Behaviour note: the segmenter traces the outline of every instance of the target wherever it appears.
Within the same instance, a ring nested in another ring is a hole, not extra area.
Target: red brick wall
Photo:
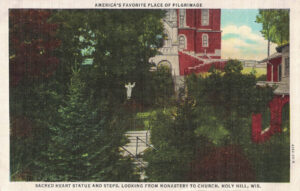
[[[200,61],[195,58],[192,57],[184,53],[180,52],[179,53],[179,61],[180,71],[180,75],[186,75],[190,73],[190,70],[189,72],[188,67],[192,67],[198,65],[198,64],[202,64],[203,62]]]
[[[195,11],[196,13],[195,9],[187,9],[186,12],[186,25],[189,27],[193,27],[194,29],[195,25],[195,21],[196,17]]]
[[[178,33],[179,35],[182,34],[186,37],[186,41],[187,45],[186,44],[186,49],[183,50],[190,51],[195,51],[195,31],[193,30],[179,29]]]
[[[196,45],[195,52],[198,53],[203,53],[205,52],[204,50],[206,49],[206,53],[215,53],[215,50],[218,49],[220,50],[221,48],[221,33],[219,32],[197,32],[196,35]],[[208,47],[202,47],[202,36],[203,34],[207,34],[208,35],[208,39],[209,45]]]
[[[209,25],[205,26],[202,26],[201,23],[201,9],[186,9],[186,25],[189,27],[200,29],[207,29],[216,30],[220,30],[220,26],[221,10],[219,9],[209,9]]]
[[[289,96],[282,97],[281,95],[275,97],[269,102],[269,106],[271,115],[270,123],[270,127],[266,132],[262,133],[262,113],[252,114],[252,140],[257,143],[266,141],[267,140],[274,134],[282,131],[281,127],[282,123],[282,109],[285,104],[289,102]]]
[[[211,27],[212,30],[220,30],[221,22],[220,17],[221,19],[221,10],[219,9],[211,9],[210,12],[210,18],[211,18],[213,19],[210,19]]]
[[[196,33],[197,29],[209,29],[213,31],[217,30],[218,31],[220,30],[220,16],[221,10],[217,9],[213,9],[209,10],[210,17],[209,19],[209,23],[211,23],[207,26],[202,26],[201,23],[201,9],[187,9],[186,12],[186,25],[191,28],[185,29],[179,29],[178,34],[183,34],[186,36],[187,40],[187,48],[184,50],[190,51],[194,51],[197,53],[204,53],[204,49],[206,49],[207,54],[208,53],[215,53],[215,49],[221,49],[221,32],[197,32]],[[203,33],[208,34],[209,38],[209,47],[206,48],[202,48],[202,34],[205,34]],[[179,10],[178,12],[178,23],[179,21]]]
[[[209,26],[201,26],[201,9],[187,9],[185,15],[186,13],[186,24],[188,28],[178,28],[178,35],[184,35],[186,39],[186,47],[184,51],[199,53],[215,54],[215,50],[217,49],[221,50],[221,38],[220,25],[221,9],[209,9]],[[187,68],[192,67],[202,63],[202,62],[195,58],[186,54],[179,52],[179,59],[180,75],[186,75],[192,71]],[[209,47],[202,47],[202,35],[207,33],[208,37]],[[198,69],[194,72],[201,72],[209,70],[212,65],[206,65]],[[179,27],[179,10],[177,10],[178,19],[177,21]],[[211,58],[217,59],[221,58],[221,56],[214,56]],[[203,30],[207,30],[206,33]],[[223,62],[222,65],[223,68]]]
[[[269,61],[271,63],[267,65],[267,81],[272,81],[272,65],[273,67],[273,80],[274,82],[278,82],[278,66],[281,62],[282,58],[280,57],[276,57],[278,58],[274,58]]]

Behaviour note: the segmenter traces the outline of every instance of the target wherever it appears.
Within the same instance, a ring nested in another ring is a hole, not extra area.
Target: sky
[[[221,19],[222,41],[222,58],[225,59],[231,58],[255,60],[261,60],[267,57],[267,40],[265,40],[260,32],[262,28],[262,24],[255,22],[256,18],[256,15],[258,15],[258,9],[221,9]],[[271,54],[275,52],[276,45],[272,43],[271,46]]]

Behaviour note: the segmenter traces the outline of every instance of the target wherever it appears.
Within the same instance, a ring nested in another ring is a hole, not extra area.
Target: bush
[[[216,147],[209,152],[207,152],[205,156],[197,156],[195,160],[192,163],[192,170],[190,173],[190,181],[195,181],[216,182],[224,182],[228,181],[233,182],[247,182],[251,181],[251,182],[255,181],[255,175],[250,162],[239,147],[231,145],[229,146]]]
[[[196,152],[197,139],[194,133],[195,127],[192,118],[194,117],[191,111],[192,107],[190,103],[184,102],[183,104],[177,107],[176,113],[167,113],[162,111],[157,113],[154,120],[152,121],[151,125],[153,128],[151,130],[151,142],[156,149],[151,149],[145,153],[144,159],[148,162],[148,166],[146,169],[146,174],[148,178],[147,181],[163,181],[167,182],[178,181],[187,181],[188,176],[187,175],[190,170],[190,163]]]
[[[289,180],[289,134],[286,127],[282,134],[276,135],[269,141],[263,144],[256,144],[251,141],[251,117],[252,113],[263,112],[267,112],[268,104],[273,97],[273,89],[269,87],[262,88],[256,86],[256,77],[252,74],[241,74],[242,67],[240,62],[235,60],[230,60],[226,65],[224,73],[212,69],[210,74],[205,77],[193,75],[187,77],[187,94],[185,100],[177,106],[176,113],[174,116],[168,116],[161,114],[157,114],[157,119],[151,131],[151,140],[153,144],[158,150],[150,150],[145,156],[150,166],[145,170],[150,181],[276,181],[280,182]],[[267,121],[268,117],[263,119]],[[287,119],[287,115],[283,115]]]

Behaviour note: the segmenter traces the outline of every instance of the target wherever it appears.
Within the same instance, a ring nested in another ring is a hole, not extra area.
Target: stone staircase
[[[188,55],[201,62],[205,63],[207,60],[208,59],[204,59],[196,56],[195,53],[188,51],[180,51],[183,53]]]
[[[142,155],[145,150],[150,146],[146,145],[149,144],[150,136],[150,131],[144,130],[142,131],[129,131],[125,133],[125,137],[126,135],[129,140],[129,144],[128,142],[124,147],[125,148],[133,154],[137,156],[140,155]],[[126,157],[126,154],[125,155]]]
[[[133,164],[134,163],[136,167],[136,172],[140,175],[140,179],[143,180],[145,179],[145,173],[143,169],[147,166],[147,162],[144,161],[143,158],[144,151],[151,146],[149,142],[150,140],[150,131],[144,130],[140,131],[129,131],[125,133],[125,137],[126,135],[129,140],[129,143],[128,143],[124,146],[121,148],[123,156],[129,156],[134,160]]]
[[[192,52],[187,51],[183,51],[180,53],[185,54],[195,59],[195,65],[193,66],[188,67],[189,71],[190,70],[201,72],[207,72],[213,64],[218,69],[224,68],[226,60],[222,59],[212,59],[208,57],[208,59],[204,59],[197,56]]]

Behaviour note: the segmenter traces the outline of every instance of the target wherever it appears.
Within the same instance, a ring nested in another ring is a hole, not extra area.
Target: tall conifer
[[[51,133],[51,139],[47,155],[50,161],[47,167],[47,180],[54,181],[122,181],[134,179],[133,171],[130,164],[130,161],[122,158],[118,149],[122,144],[123,132],[117,127],[112,127],[105,117],[97,115],[97,111],[90,109],[89,100],[85,100],[83,94],[83,89],[86,84],[80,80],[80,70],[73,70],[71,81],[69,87],[69,94],[63,106],[59,107],[60,118],[50,127]]]

